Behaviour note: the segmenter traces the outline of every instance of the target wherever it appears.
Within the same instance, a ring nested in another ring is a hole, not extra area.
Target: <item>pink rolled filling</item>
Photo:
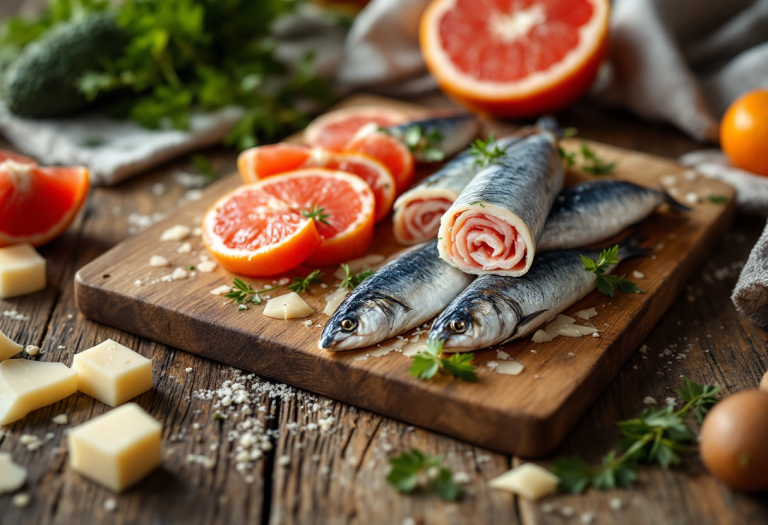
[[[467,268],[472,268],[484,270],[523,270],[526,266],[526,258],[527,248],[523,237],[514,226],[495,216],[471,211],[463,211],[456,217],[451,231],[451,242],[448,248],[452,259]]]
[[[441,198],[433,198],[429,199],[418,199],[408,202],[406,206],[396,214],[396,231],[399,242],[410,243],[419,243],[437,237],[442,216],[452,205],[451,201]]]

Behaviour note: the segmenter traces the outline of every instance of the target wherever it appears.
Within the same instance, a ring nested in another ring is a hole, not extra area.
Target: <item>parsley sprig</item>
[[[707,198],[708,201],[715,204],[725,204],[728,202],[728,198],[723,195],[709,195]]]
[[[433,128],[427,132],[419,125],[412,125],[405,127],[403,131],[399,131],[403,128],[380,128],[380,131],[393,135],[400,139],[411,151],[416,156],[421,160],[427,162],[438,162],[444,160],[444,152],[438,147],[444,138],[439,129]]]
[[[475,162],[482,166],[488,166],[496,160],[504,156],[505,150],[501,149],[498,145],[493,134],[489,134],[486,139],[477,139],[470,145],[469,154],[475,157]]]
[[[250,285],[238,278],[233,278],[233,285],[230,292],[224,295],[227,298],[232,299],[233,303],[241,305],[249,301],[254,304],[260,305],[263,301],[261,294],[284,288],[286,288],[299,294],[308,290],[310,285],[320,281],[323,273],[316,269],[311,272],[306,278],[294,277],[291,283],[286,285],[280,285],[260,290],[256,290]]]
[[[326,208],[320,208],[315,205],[309,210],[304,210],[301,212],[304,217],[320,222],[327,225],[331,225],[327,221],[331,214],[323,213]]]
[[[411,493],[419,486],[420,481],[425,482],[428,488],[445,501],[454,501],[461,497],[463,490],[453,479],[453,474],[448,468],[440,466],[443,460],[442,456],[430,456],[412,447],[410,452],[404,452],[399,456],[390,459],[391,470],[387,477],[387,482],[393,486],[402,493]]]
[[[444,373],[468,382],[477,382],[478,378],[476,374],[476,366],[472,364],[474,356],[472,353],[456,353],[447,358],[440,357],[443,346],[443,341],[433,340],[428,341],[425,351],[415,354],[413,362],[408,371],[411,376],[424,380],[430,380],[439,372]]]
[[[339,283],[338,287],[344,289],[353,289],[359,285],[364,281],[373,275],[374,271],[370,269],[354,274],[348,265],[342,262],[341,266],[345,272],[345,278]]]
[[[613,450],[604,456],[601,465],[591,466],[580,456],[563,457],[555,461],[551,471],[560,478],[560,491],[577,494],[582,492],[591,485],[601,490],[608,490],[617,487],[627,487],[637,479],[637,464],[641,462],[657,463],[664,468],[681,463],[680,454],[689,450],[691,445],[696,440],[696,435],[686,422],[685,417],[692,410],[696,421],[700,424],[705,416],[718,401],[717,396],[720,386],[702,385],[684,378],[683,386],[678,389],[679,395],[685,406],[676,412],[673,405],[660,409],[646,408],[638,417],[616,423],[625,439],[619,443],[620,454]]]
[[[568,152],[559,145],[557,150],[566,163],[568,168],[575,167],[579,167],[581,170],[594,175],[605,175],[613,172],[615,168],[615,162],[611,163],[607,163],[602,159],[590,148],[586,142],[582,142],[578,152]],[[575,136],[578,132],[575,128],[570,127],[563,130],[563,137],[567,138]],[[577,166],[577,160],[579,153],[583,160],[581,166]]]
[[[645,292],[632,282],[625,279],[626,274],[619,276],[607,274],[606,273],[610,266],[618,263],[618,256],[619,246],[615,245],[611,248],[602,250],[599,255],[597,262],[582,255],[580,256],[586,271],[594,273],[596,277],[597,287],[600,292],[613,298],[616,288],[625,293],[643,293]]]
[[[584,160],[584,162],[581,167],[581,170],[585,171],[594,175],[604,175],[613,172],[616,163],[608,163],[598,157],[596,153],[583,141],[579,149]]]

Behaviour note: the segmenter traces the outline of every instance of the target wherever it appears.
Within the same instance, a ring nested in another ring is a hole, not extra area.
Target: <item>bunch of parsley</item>
[[[9,19],[0,33],[0,56],[12,55],[38,37],[56,23],[107,8],[118,9],[117,24],[126,31],[130,39],[121,56],[78,79],[78,88],[91,101],[110,93],[110,114],[129,118],[148,128],[172,127],[187,130],[193,110],[207,111],[232,106],[244,107],[244,114],[227,138],[226,143],[242,149],[256,145],[260,139],[274,138],[306,123],[308,115],[299,108],[330,103],[334,97],[331,88],[313,71],[311,54],[291,69],[274,58],[275,44],[269,29],[277,18],[295,10],[304,0],[126,0],[114,7],[104,0],[53,0],[45,12],[35,20]]]

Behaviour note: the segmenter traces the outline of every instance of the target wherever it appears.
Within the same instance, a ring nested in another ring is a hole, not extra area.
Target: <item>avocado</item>
[[[0,81],[0,94],[10,111],[20,116],[40,118],[62,116],[83,109],[90,102],[77,90],[76,80],[86,72],[99,69],[104,61],[114,59],[120,56],[128,39],[124,31],[117,26],[115,13],[101,12],[78,19],[60,23],[50,29],[37,40],[23,49],[19,55],[3,72]]]

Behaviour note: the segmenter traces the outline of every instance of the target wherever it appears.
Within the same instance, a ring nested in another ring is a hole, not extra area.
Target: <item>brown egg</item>
[[[768,392],[768,372],[766,372],[764,376],[763,376],[759,387],[761,391],[763,391]]]
[[[700,451],[703,462],[712,473],[729,486],[744,491],[760,491],[768,488],[768,393],[758,390],[747,390],[732,395],[719,402],[705,418],[701,431]]]

